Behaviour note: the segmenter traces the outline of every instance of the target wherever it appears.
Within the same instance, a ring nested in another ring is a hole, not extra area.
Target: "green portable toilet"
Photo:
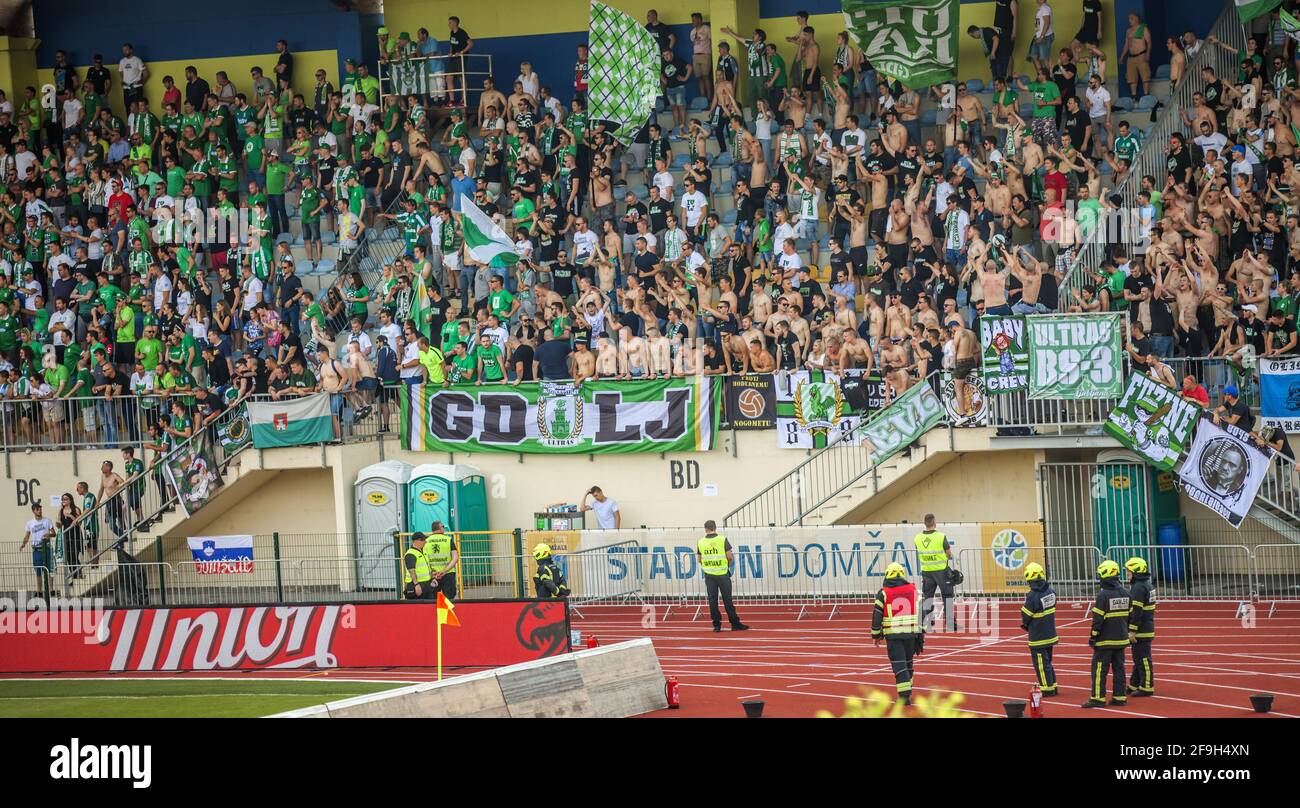
[[[410,464],[398,461],[386,461],[366,467],[359,471],[354,485],[354,522],[358,585],[365,589],[400,589],[400,582],[396,578],[394,534],[406,530],[407,519],[406,486],[413,468]]]
[[[1128,461],[1104,452],[1098,459],[1092,482],[1092,510],[1095,546],[1104,556],[1113,546],[1145,546],[1152,544],[1151,527],[1151,490],[1148,484],[1148,469],[1141,461]]]
[[[489,569],[479,570],[479,564],[472,563],[472,559],[489,557],[491,553],[490,537],[484,532],[490,530],[485,479],[478,467],[462,464],[423,464],[413,468],[406,489],[407,530],[428,532],[434,521],[441,521],[449,531],[471,533],[460,538],[459,547],[462,558],[462,573],[465,584],[479,583],[491,576]],[[482,535],[473,535],[473,531],[483,531]]]

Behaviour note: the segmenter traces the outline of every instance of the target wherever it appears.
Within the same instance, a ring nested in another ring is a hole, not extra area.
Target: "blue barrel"
[[[1158,526],[1157,535],[1157,542],[1161,547],[1158,567],[1163,584],[1181,582],[1185,576],[1186,549],[1179,546],[1185,544],[1182,522],[1168,522]]]

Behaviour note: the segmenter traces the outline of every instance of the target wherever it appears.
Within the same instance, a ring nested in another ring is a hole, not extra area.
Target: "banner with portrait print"
[[[1244,430],[1226,423],[1215,424],[1210,414],[1202,414],[1191,449],[1178,470],[1178,480],[1189,497],[1216,512],[1235,527],[1239,527],[1250,509],[1275,453],[1271,447],[1258,445]]]

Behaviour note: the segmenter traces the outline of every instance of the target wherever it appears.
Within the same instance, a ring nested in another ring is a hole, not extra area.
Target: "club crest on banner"
[[[812,434],[826,434],[840,422],[843,412],[843,399],[840,385],[832,382],[819,382],[801,381],[797,384],[793,400],[795,419],[800,426]]]
[[[536,407],[536,416],[539,442],[548,447],[566,447],[576,445],[582,436],[584,411],[581,395],[573,384],[547,384],[543,383]]]
[[[965,391],[968,398],[968,405],[963,412],[956,393],[955,378],[949,373],[943,373],[942,392],[942,399],[949,423],[956,428],[984,424],[987,420],[987,410],[984,392],[984,380],[978,369],[967,374],[965,381]]]

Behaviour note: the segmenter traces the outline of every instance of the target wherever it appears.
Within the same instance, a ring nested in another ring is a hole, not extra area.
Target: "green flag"
[[[266,402],[249,402],[247,406],[254,447],[260,449],[318,443],[332,440],[334,436],[330,408],[330,393],[317,393],[298,398]]]
[[[854,437],[860,441],[860,445],[870,451],[870,465],[878,466],[906,448],[937,424],[944,420],[945,408],[928,381],[920,381],[857,429]]]
[[[1173,470],[1182,453],[1190,445],[1202,408],[1193,402],[1182,397],[1177,390],[1172,389],[1142,373],[1134,372],[1130,377],[1124,394],[1103,425],[1104,431],[1140,455],[1148,462],[1165,471]]]
[[[1300,20],[1290,14],[1283,8],[1280,12],[1280,21],[1284,32],[1291,38],[1300,43]]]
[[[1281,4],[1282,0],[1234,0],[1240,20],[1244,23],[1248,22],[1264,14],[1268,13]]]
[[[640,22],[623,12],[598,2],[592,2],[590,9],[589,38],[589,117],[592,122],[605,121],[611,136],[627,146],[649,117],[660,92],[660,70],[662,62],[656,39]]]
[[[475,259],[485,264],[492,264],[494,259],[500,264],[510,265],[517,262],[518,256],[515,252],[513,243],[501,227],[476,206],[468,194],[462,194],[459,199],[463,240]]]
[[[842,0],[842,9],[848,32],[875,68],[882,73],[896,79],[908,88],[916,89],[955,80],[958,48],[959,0],[908,0],[889,2],[882,0]]]
[[[1123,387],[1122,313],[1104,313],[1097,314],[1037,315],[1028,317],[1029,377],[1029,398],[1034,400],[1047,399],[1067,400],[1117,398],[1121,395]]]
[[[995,395],[1023,391],[1028,387],[1028,354],[1025,343],[1025,318],[1021,316],[1006,316],[986,315],[979,318],[984,384],[985,393]]]
[[[412,284],[412,301],[409,316],[414,321],[417,332],[429,338],[432,344],[433,338],[428,329],[430,324],[427,320],[430,309],[428,291],[422,272],[417,267]]]

